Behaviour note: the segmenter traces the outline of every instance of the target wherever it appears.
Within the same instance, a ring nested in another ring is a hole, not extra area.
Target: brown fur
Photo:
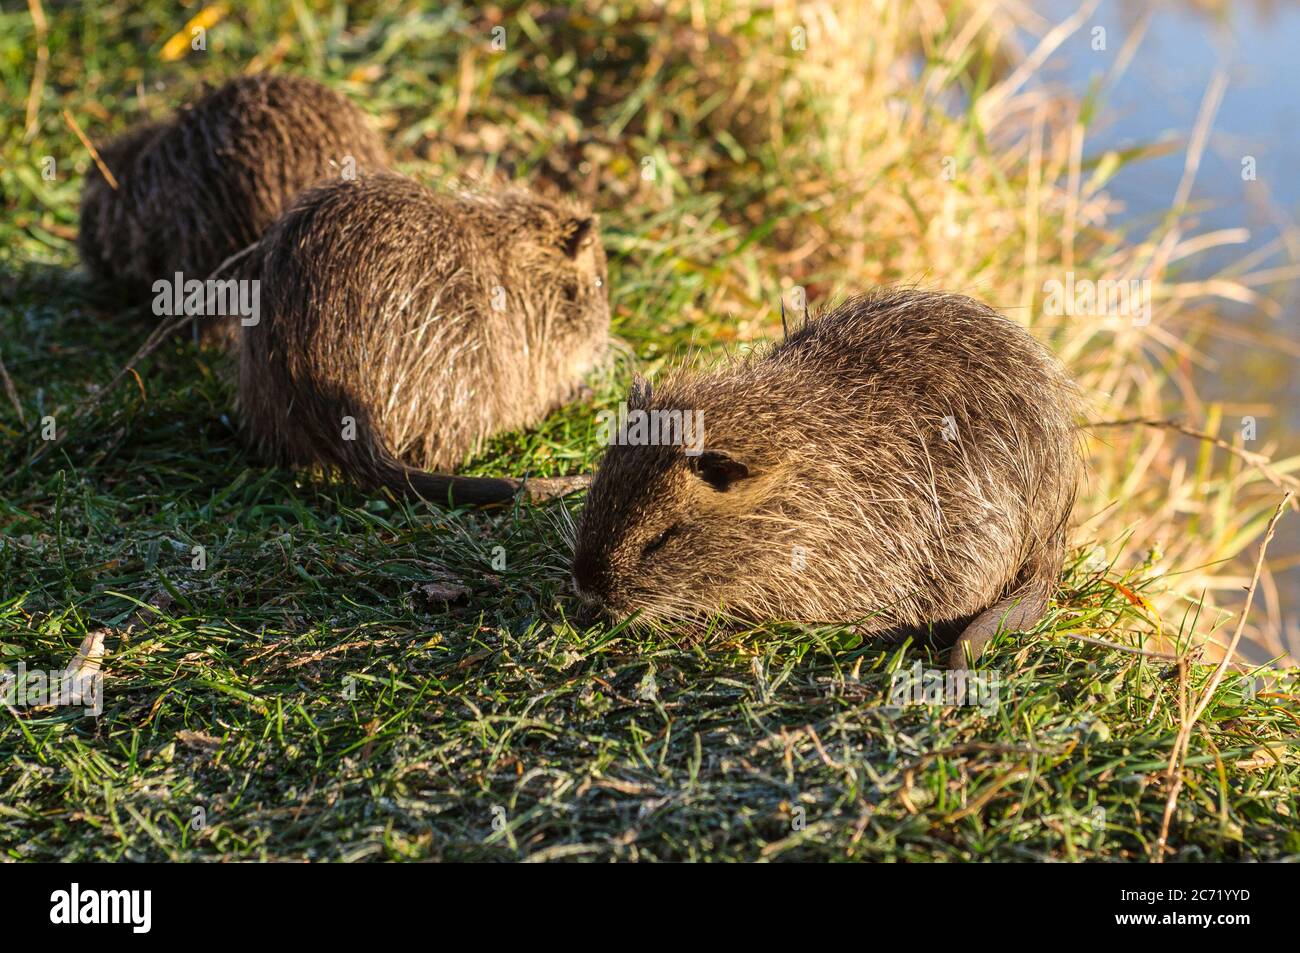
[[[205,279],[229,257],[254,243],[301,191],[315,183],[347,173],[354,161],[358,174],[386,166],[387,152],[364,113],[339,93],[305,77],[256,75],[234,79],[182,108],[166,122],[144,124],[103,147],[100,153],[120,186],[114,191],[95,166],[88,174],[83,193],[78,249],[92,275],[140,301],[150,295],[153,282],[182,273],[186,279]],[[206,339],[230,341],[234,320],[203,322]]]
[[[242,424],[255,447],[281,465],[332,465],[370,486],[414,485],[419,492],[445,496],[447,483],[420,483],[421,471],[453,469],[494,433],[532,425],[577,393],[585,375],[606,353],[609,324],[604,258],[594,217],[578,206],[545,201],[518,187],[493,194],[439,194],[398,175],[380,174],[312,189],[269,231],[242,271],[261,282],[261,322],[242,330],[239,401]],[[462,480],[457,502],[479,502],[502,498],[508,487],[471,487]],[[355,419],[356,440],[343,440],[344,417]]]
[[[1023,329],[973,300],[958,295],[895,290],[859,297],[810,322],[773,348],[709,374],[678,373],[656,389],[634,387],[632,407],[703,411],[704,454],[691,459],[681,446],[611,446],[597,471],[578,528],[572,573],[579,593],[617,617],[639,610],[645,620],[698,618],[720,610],[735,618],[857,623],[866,633],[900,632],[937,624],[967,630],[951,661],[959,666],[967,642],[976,656],[1001,621],[1022,626],[1037,620],[1058,574],[1081,461],[1074,428],[1076,394],[1059,363]],[[944,440],[945,416],[953,419],[958,439]]]

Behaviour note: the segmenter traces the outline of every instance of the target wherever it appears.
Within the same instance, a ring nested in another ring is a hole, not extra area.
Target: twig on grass
[[[1217,668],[1194,706],[1190,706],[1186,695],[1187,667],[1186,657],[1179,658],[1179,704],[1181,725],[1172,750],[1166,774],[1169,789],[1156,848],[1155,863],[1163,862],[1172,818],[1183,783],[1182,771],[1193,727],[1207,708],[1231,661],[1241,638],[1263,567],[1268,546],[1274,535],[1277,524],[1288,506],[1294,499],[1294,494],[1288,490],[1278,505],[1271,518],[1259,547],[1257,558],[1244,603],[1233,635]]]
[[[103,399],[128,373],[135,374],[135,366],[160,346],[163,341],[193,319],[192,315],[184,314],[169,321],[161,321],[132,357],[105,386],[89,395],[80,402],[73,412],[72,418],[74,422],[81,419]],[[51,450],[61,445],[66,436],[73,428],[69,426],[59,428],[55,439],[48,441],[30,457],[28,465],[38,462]]]
[[[1149,650],[1083,635],[1077,632],[1065,631],[1058,633],[1081,642],[1112,650],[1134,654],[1149,658],[1170,661],[1177,661],[1179,657],[1172,654]]]
[[[118,190],[119,186],[118,182],[96,148],[67,109],[63,109],[62,115],[65,122],[79,139],[90,154],[107,182],[114,191]]]

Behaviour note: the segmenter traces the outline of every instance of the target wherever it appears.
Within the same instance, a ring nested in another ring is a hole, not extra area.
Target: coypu
[[[177,272],[192,280],[206,280],[225,260],[254,243],[300,191],[322,180],[386,167],[388,159],[385,147],[364,113],[343,95],[304,77],[259,74],[233,79],[178,110],[169,120],[141,125],[104,146],[100,156],[119,184],[114,190],[95,165],[89,170],[83,192],[78,247],[90,274],[135,300],[149,300],[155,281],[171,281]],[[231,344],[236,320],[201,322],[205,341]]]
[[[648,412],[694,411],[704,428],[701,446],[610,445],[598,468],[578,524],[571,571],[576,592],[616,618],[639,610],[645,620],[702,619],[718,611],[737,620],[856,623],[863,634],[883,636],[935,631],[958,638],[948,657],[953,668],[978,655],[1000,625],[1021,630],[1041,618],[1061,565],[1068,522],[1081,466],[1075,428],[1076,392],[1059,363],[1025,329],[963,295],[890,289],[851,299],[831,312],[812,318],[775,346],[706,374],[680,372],[654,390],[638,378],[627,405]]]
[[[491,194],[440,194],[397,174],[385,173],[320,186],[303,194],[238,267],[243,277],[261,280],[261,323],[241,328],[238,404],[246,435],[263,456],[283,465],[331,465],[371,486],[383,486],[468,503],[495,502],[513,496],[518,481],[446,477],[424,471],[452,469],[492,434],[530,425],[578,394],[584,377],[607,352],[610,316],[605,287],[606,264],[595,217],[574,203],[547,201],[517,186]],[[573,480],[530,482],[533,498],[573,488]]]

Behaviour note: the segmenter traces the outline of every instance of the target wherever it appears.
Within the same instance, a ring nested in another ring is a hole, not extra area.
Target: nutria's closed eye
[[[678,533],[681,524],[674,524],[657,535],[646,544],[642,550],[642,558],[645,558],[662,548],[665,543],[671,538]]]

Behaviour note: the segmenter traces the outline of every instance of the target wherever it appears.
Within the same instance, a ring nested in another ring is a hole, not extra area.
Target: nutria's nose
[[[593,595],[583,588],[576,577],[571,577],[571,588],[574,594],[586,605],[594,607],[598,602]]]
[[[572,586],[575,593],[588,605],[599,606],[607,599],[610,579],[607,566],[600,560],[587,552],[580,552],[575,555],[572,566]]]

